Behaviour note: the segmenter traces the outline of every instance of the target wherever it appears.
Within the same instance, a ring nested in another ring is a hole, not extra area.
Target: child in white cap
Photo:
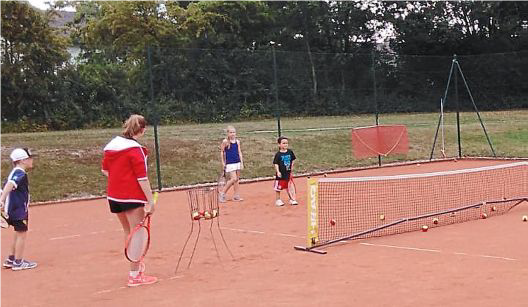
[[[27,171],[33,167],[33,156],[28,148],[16,148],[11,152],[10,157],[14,165],[14,167],[9,174],[0,196],[0,208],[5,214],[8,224],[12,226],[15,230],[13,242],[10,249],[10,254],[3,264],[3,268],[10,268],[15,271],[35,268],[38,263],[22,259],[28,228],[28,211],[30,199]]]

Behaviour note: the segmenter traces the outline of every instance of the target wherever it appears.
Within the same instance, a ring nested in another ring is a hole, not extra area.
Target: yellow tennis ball
[[[204,214],[205,219],[211,219],[212,217],[211,213],[209,211],[205,211]]]
[[[212,218],[214,218],[218,216],[219,214],[218,210],[217,209],[213,209],[212,212]]]
[[[379,217],[379,219],[383,221],[384,219],[385,221],[385,215],[383,214],[382,213]]]
[[[522,219],[524,222],[528,221],[528,216],[524,215],[522,218]]]

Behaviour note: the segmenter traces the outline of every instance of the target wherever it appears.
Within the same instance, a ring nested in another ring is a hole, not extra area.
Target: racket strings
[[[145,255],[149,245],[149,236],[147,227],[141,226],[134,231],[130,236],[126,250],[126,255],[129,260],[135,262],[139,262],[143,257]]]

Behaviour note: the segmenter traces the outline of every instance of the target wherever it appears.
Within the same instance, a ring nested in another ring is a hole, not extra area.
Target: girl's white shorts
[[[228,173],[242,169],[241,168],[241,163],[240,162],[236,163],[226,164],[225,171],[227,173]]]

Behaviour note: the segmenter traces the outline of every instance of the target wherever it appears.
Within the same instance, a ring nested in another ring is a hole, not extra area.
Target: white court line
[[[59,237],[50,238],[49,240],[57,240],[68,239],[80,237],[82,236],[79,234],[74,234],[76,235],[72,235]]]
[[[233,228],[221,227],[221,229],[222,229],[239,232],[248,233],[267,234],[269,234],[264,231],[250,230]],[[301,238],[305,238],[304,236],[300,236],[296,235],[282,233],[268,233],[271,234],[271,235],[287,237]]]
[[[131,288],[127,286],[122,286],[117,288],[111,289],[104,289],[93,293],[93,295],[97,295],[109,293],[114,292],[121,290]],[[169,281],[170,280],[179,279],[185,277],[182,275],[179,275],[175,276],[169,277],[165,280]],[[159,278],[157,283],[163,282],[164,280],[163,278]]]
[[[365,243],[359,243],[360,245],[369,246],[380,247],[400,249],[418,251],[426,252],[443,253],[449,253],[451,252],[444,252],[440,250],[432,249],[427,249],[411,247],[399,246],[379,244]],[[501,260],[512,261],[516,261],[519,259],[517,259],[506,257],[488,255],[476,254],[471,254],[460,252],[452,252],[450,253],[456,255],[460,255],[474,257],[487,258]]]
[[[49,239],[50,241],[55,240],[60,240],[76,238],[90,235],[94,235],[103,234],[111,231],[109,231],[103,230],[105,231],[93,231],[86,234],[79,234],[64,236],[58,237],[54,237]],[[123,231],[121,230],[123,229],[115,229],[117,230],[113,230],[113,232]]]

